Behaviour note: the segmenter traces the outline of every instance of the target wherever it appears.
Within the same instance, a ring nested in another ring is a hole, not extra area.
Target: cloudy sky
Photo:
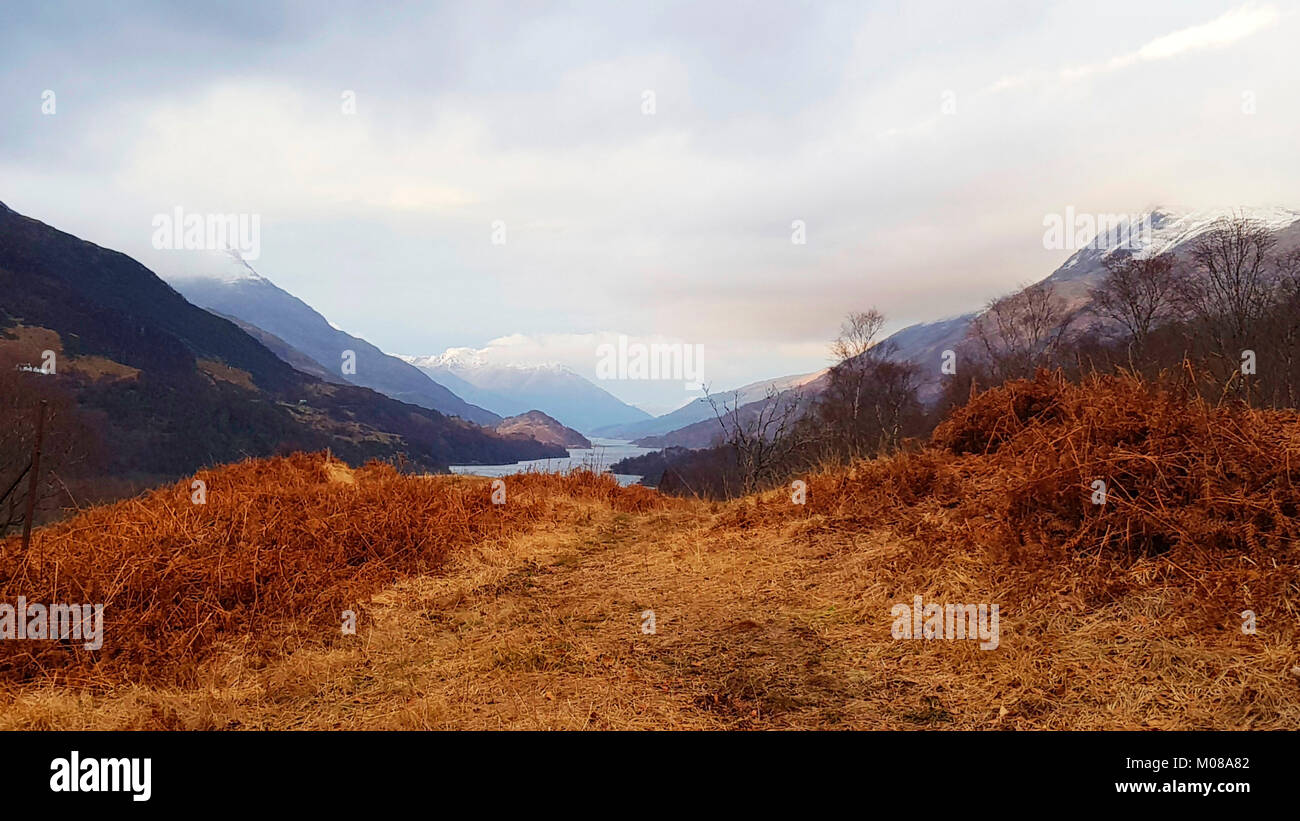
[[[435,354],[452,347],[483,349],[500,362],[558,361],[594,377],[597,344],[613,335],[704,345],[706,379],[717,389],[825,366],[829,340],[846,311],[878,306],[896,327],[967,311],[1020,283],[1047,276],[1070,252],[1043,249],[1044,217],[1048,214],[1253,205],[1300,206],[1300,16],[1292,3],[1178,2],[598,3],[141,3],[43,3],[7,8],[0,36],[0,202],[86,239],[142,257],[166,277],[166,260],[150,254],[155,213],[258,213],[263,229],[258,270],[342,327],[394,353]],[[659,413],[685,402],[682,383],[602,382],[612,393]],[[54,91],[55,114],[42,113],[44,92]],[[505,224],[505,244],[493,244],[493,223]],[[796,220],[805,226],[806,243],[791,242]]]

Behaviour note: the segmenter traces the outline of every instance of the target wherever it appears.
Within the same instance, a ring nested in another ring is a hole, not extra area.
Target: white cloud
[[[1231,46],[1277,23],[1282,18],[1277,9],[1270,5],[1259,7],[1249,4],[1229,11],[1209,22],[1192,26],[1155,38],[1136,50],[1101,62],[1061,68],[1055,75],[1061,81],[1073,81],[1101,73],[1124,69],[1145,62],[1164,60],[1190,53]],[[1044,75],[1038,72],[1028,72],[1023,74],[1004,77],[985,88],[983,93],[994,93],[1028,85]]]
[[[316,29],[323,17],[303,13],[306,30],[148,33],[168,49],[123,51],[121,32],[95,24],[40,65],[20,71],[8,88],[60,86],[60,114],[42,118],[28,99],[0,132],[0,196],[12,207],[124,252],[150,238],[150,215],[182,204],[187,211],[263,214],[262,273],[337,323],[385,348],[423,353],[464,345],[511,363],[559,362],[590,374],[596,346],[616,333],[703,345],[718,388],[819,368],[844,311],[876,305],[899,325],[963,312],[1018,282],[1041,277],[1062,261],[1041,249],[1041,216],[1069,205],[1111,213],[1177,200],[1192,206],[1293,202],[1300,174],[1288,136],[1300,125],[1293,19],[1270,6],[1227,7],[1214,0],[1100,0],[1092,5],[992,3],[812,6],[794,15],[778,3],[758,1],[743,17],[700,6],[640,12],[625,3],[505,16],[467,4],[428,19],[413,5]],[[0,66],[21,58],[24,41],[0,26]],[[67,91],[48,75],[104,78]],[[807,221],[808,245],[789,242],[793,219]],[[340,111],[342,89],[357,90],[357,115]],[[508,224],[508,245],[489,242],[495,219]],[[656,115],[640,113],[643,90],[656,91]],[[1259,115],[1242,117],[1241,94],[1250,89]],[[941,94],[956,94],[956,115],[941,114]],[[203,49],[179,73],[174,53]]]
[[[1271,4],[1259,8],[1249,4],[1230,11],[1207,23],[1189,27],[1151,41],[1138,50],[1136,56],[1142,60],[1154,60],[1167,59],[1185,53],[1207,49],[1229,46],[1277,23],[1281,14]]]

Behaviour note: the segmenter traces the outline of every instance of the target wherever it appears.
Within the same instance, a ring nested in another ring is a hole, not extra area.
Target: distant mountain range
[[[194,305],[138,261],[15,213],[0,203],[0,354],[12,362],[41,362],[42,348],[56,351],[58,365],[55,374],[30,376],[67,389],[88,426],[98,431],[107,455],[105,470],[113,474],[186,475],[203,466],[288,450],[330,450],[355,465],[368,459],[402,457],[416,469],[437,470],[452,464],[493,464],[567,455],[564,449],[527,439],[502,437],[477,425],[340,380],[330,382],[292,366],[268,346],[287,345],[283,338],[255,337],[230,321]],[[272,293],[269,283],[250,279],[248,294]],[[367,361],[358,347],[360,375]]]
[[[714,406],[704,397],[699,397],[671,412],[654,418],[633,423],[607,426],[593,431],[594,435],[615,438],[638,439],[663,435],[701,421],[710,421],[717,427]],[[720,411],[725,406],[745,405],[763,399],[770,390],[782,391],[807,384],[819,378],[826,370],[789,376],[754,382],[733,390],[720,392],[712,396]]]
[[[175,257],[174,263],[159,261],[164,276],[190,301],[237,322],[252,334],[265,333],[264,342],[295,367],[318,376],[322,368],[334,378],[371,388],[389,396],[494,428],[505,418],[537,409],[578,430],[651,419],[649,414],[623,402],[571,370],[557,365],[526,366],[489,364],[467,349],[453,349],[440,356],[399,356],[387,354],[368,341],[342,331],[300,299],[273,284],[233,251],[221,252],[190,252]],[[340,371],[342,352],[355,352],[355,373]]]
[[[159,263],[162,275],[192,303],[269,333],[337,377],[397,399],[490,427],[501,421],[502,415],[471,404],[411,365],[385,353],[367,341],[339,329],[303,301],[273,284],[233,251],[174,252],[175,264]],[[343,357],[346,350],[355,353],[355,372],[342,372]],[[314,371],[308,362],[308,372]]]
[[[330,448],[349,461],[402,454],[430,470],[452,464],[487,464],[563,456],[567,447],[585,447],[586,435],[631,439],[643,447],[707,447],[719,437],[714,407],[700,398],[658,418],[628,404],[566,367],[495,364],[467,348],[432,356],[392,356],[363,339],[340,330],[302,300],[282,290],[232,252],[177,252],[156,262],[175,290],[138,262],[0,207],[0,354],[36,358],[33,339],[58,346],[62,361],[81,365],[58,373],[111,443],[112,470],[181,475],[203,465],[286,448]],[[1134,254],[1184,253],[1217,219],[1236,214],[1258,219],[1275,232],[1280,248],[1300,246],[1300,212],[1275,208],[1181,212],[1159,208],[1148,215],[1152,230]],[[961,315],[908,326],[887,338],[894,359],[920,365],[923,399],[934,399],[941,386],[939,363],[944,350],[958,350],[984,306]],[[1116,248],[1102,243],[1079,250],[1045,279],[1073,306],[1084,306]],[[752,416],[770,393],[796,390],[811,398],[825,388],[826,370],[755,382],[714,396],[715,401]],[[355,371],[341,367],[345,355],[355,355]]]
[[[561,365],[542,365],[530,366],[493,364],[469,349],[451,349],[443,354],[434,356],[400,356],[403,360],[417,367],[431,378],[449,387],[465,399],[504,416],[511,416],[537,409],[584,433],[594,433],[596,429],[653,420],[651,415],[618,399],[582,376]]]

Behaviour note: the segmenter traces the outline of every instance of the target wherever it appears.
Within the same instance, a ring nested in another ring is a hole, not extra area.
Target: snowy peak
[[[530,365],[492,362],[474,348],[451,348],[439,355],[421,355],[417,356],[393,354],[402,360],[421,368],[445,368],[464,376],[469,372],[478,371],[505,371],[520,374],[544,374],[569,375],[580,378],[574,371],[558,363],[547,363]]]
[[[1079,215],[1091,229],[1089,238],[1080,238],[1082,247],[1063,264],[1053,276],[1059,280],[1073,279],[1085,270],[1090,271],[1117,252],[1131,253],[1138,258],[1147,258],[1175,250],[1202,235],[1218,221],[1226,218],[1245,217],[1259,222],[1270,231],[1276,232],[1300,220],[1300,211],[1279,207],[1225,207],[1212,209],[1191,210],[1160,208],[1134,215],[1112,215],[1117,218],[1110,222],[1102,219],[1103,215]],[[1067,211],[1064,229],[1069,240],[1069,232],[1079,230],[1079,221],[1071,225],[1072,212]]]
[[[159,272],[167,281],[178,280],[207,279],[229,284],[248,282],[267,282],[238,251],[232,248],[221,250],[159,250],[150,255],[151,267]]]
[[[414,355],[392,354],[405,361],[420,368],[428,367],[432,368],[443,367],[455,369],[475,369],[485,367],[489,364],[478,352],[470,348],[452,348],[439,355]]]
[[[504,416],[512,416],[536,409],[579,431],[591,431],[598,427],[650,419],[649,414],[622,401],[566,366],[559,364],[524,365],[492,362],[480,352],[470,348],[452,348],[439,355],[398,356],[469,401]]]
[[[1235,217],[1245,217],[1262,223],[1269,231],[1276,232],[1300,220],[1300,211],[1277,207],[1262,208],[1226,208],[1202,210],[1182,213],[1157,210],[1151,214],[1153,229],[1151,241],[1134,255],[1141,257],[1155,256],[1180,246],[1204,233],[1220,220]]]

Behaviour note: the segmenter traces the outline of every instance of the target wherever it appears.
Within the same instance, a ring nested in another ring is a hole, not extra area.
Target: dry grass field
[[[4,642],[0,729],[1244,729],[1300,728],[1300,643],[1297,632],[1296,479],[1300,474],[1300,426],[1292,415],[1214,408],[1119,380],[1079,387],[1044,378],[992,391],[938,431],[932,445],[897,457],[809,476],[807,504],[794,505],[786,488],[723,504],[669,499],[590,474],[509,477],[506,504],[493,506],[486,478],[400,476],[379,465],[351,471],[319,455],[237,464],[208,473],[208,504],[192,505],[188,482],[42,529],[25,561],[5,542],[0,597],[82,601],[93,591],[109,604],[104,651],[33,654],[26,642]],[[894,640],[891,607],[918,595],[930,601],[999,603],[1000,646],[984,652],[971,640]],[[1092,475],[1111,478],[1112,498],[1101,508],[1088,502]],[[356,635],[342,635],[336,613],[354,602],[360,616]],[[1255,634],[1240,630],[1246,608],[1258,614]],[[654,633],[642,629],[646,610],[654,612]]]

